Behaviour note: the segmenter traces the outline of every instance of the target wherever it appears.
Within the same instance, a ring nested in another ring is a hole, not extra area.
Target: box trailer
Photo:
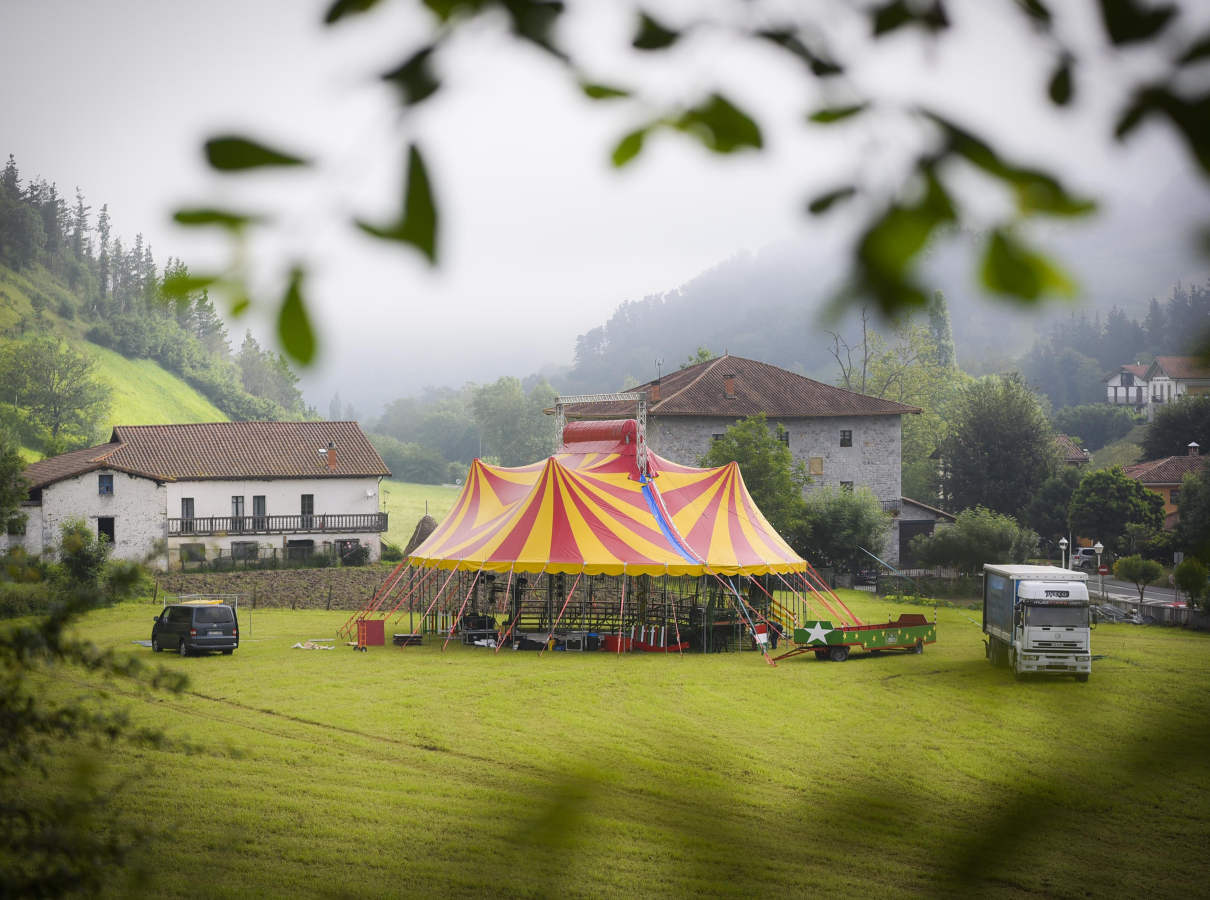
[[[1091,651],[1087,573],[1050,566],[984,564],[983,629],[986,636],[985,653],[994,665],[1011,667],[1018,679],[1032,673],[1070,673],[1080,681],[1087,681],[1091,670]]]

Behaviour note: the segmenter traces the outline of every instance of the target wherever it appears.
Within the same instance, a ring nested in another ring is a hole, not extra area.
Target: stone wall
[[[787,430],[792,457],[814,472],[805,492],[825,486],[839,487],[843,483],[868,487],[879,500],[898,504],[901,498],[901,463],[902,441],[901,417],[897,415],[881,416],[839,416],[769,420],[771,430],[781,423]],[[706,453],[715,435],[720,435],[737,421],[731,418],[703,416],[653,416],[648,425],[648,444],[655,453],[675,462],[693,466]],[[898,523],[891,521],[881,548],[867,548],[894,563],[899,559]],[[849,446],[841,446],[841,431],[848,432]]]
[[[363,607],[387,578],[392,568],[384,566],[211,573],[171,573],[158,575],[157,582],[160,600],[165,592],[172,595],[195,594],[240,594],[240,607],[327,609],[355,610]]]

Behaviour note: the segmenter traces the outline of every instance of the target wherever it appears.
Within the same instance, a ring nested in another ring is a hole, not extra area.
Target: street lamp
[[[1061,537],[1058,543],[1061,551],[1061,568],[1067,568],[1066,559],[1066,552],[1068,545],[1068,541],[1065,537]]]
[[[1101,569],[1101,559],[1104,546],[1099,540],[1094,544],[1093,549],[1096,554],[1098,562],[1098,570],[1100,585],[1101,601],[1105,602],[1104,581],[1104,575]]]

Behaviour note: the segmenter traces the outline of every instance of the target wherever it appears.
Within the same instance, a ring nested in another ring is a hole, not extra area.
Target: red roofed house
[[[1107,384],[1107,402],[1119,406],[1130,406],[1140,412],[1148,402],[1148,385],[1146,379],[1148,366],[1140,364],[1121,365],[1117,371],[1103,379]]]
[[[24,534],[6,536],[7,546],[20,546],[37,555],[57,543],[62,522],[81,516],[114,543],[114,556],[168,568],[182,560],[220,556],[249,559],[273,552],[284,558],[328,550],[342,555],[364,543],[372,560],[380,557],[380,534],[387,528],[387,514],[379,511],[378,485],[390,473],[356,422],[239,422],[115,427],[108,443],[33,463],[24,471],[31,488],[22,510],[28,515]]]
[[[1187,455],[1148,461],[1124,467],[1123,471],[1126,476],[1141,483],[1150,490],[1164,498],[1165,530],[1170,531],[1174,529],[1179,519],[1178,501],[1182,482],[1186,474],[1198,474],[1203,469],[1205,458],[1199,456],[1199,444],[1191,441]]]
[[[1070,436],[1063,434],[1055,434],[1055,444],[1061,460],[1064,465],[1077,467],[1087,464],[1090,460],[1089,452],[1080,447]]]
[[[739,420],[764,412],[772,429],[782,424],[785,440],[795,460],[803,462],[813,479],[807,491],[827,485],[843,488],[868,486],[886,509],[898,516],[904,507],[901,492],[901,416],[920,412],[919,408],[839,389],[763,362],[727,355],[676,371],[629,390],[648,397],[647,443],[655,453],[674,461],[695,466],[713,441]],[[621,401],[606,403],[564,405],[567,419],[607,419],[633,417],[634,402]],[[875,552],[883,549],[891,561],[899,559],[899,528],[892,527],[887,548],[869,548]]]
[[[1148,368],[1145,379],[1149,386],[1147,412],[1148,422],[1154,419],[1155,411],[1163,404],[1173,402],[1184,396],[1196,396],[1210,393],[1210,369],[1199,363],[1195,357],[1160,356],[1155,359]]]

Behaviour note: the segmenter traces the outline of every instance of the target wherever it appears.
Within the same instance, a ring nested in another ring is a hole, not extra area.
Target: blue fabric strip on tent
[[[650,482],[645,482],[642,487],[642,492],[651,512],[662,532],[669,542],[686,561],[697,564],[701,562],[692,555],[682,544],[673,532],[670,526],[661,513],[659,505],[655,501]]]

